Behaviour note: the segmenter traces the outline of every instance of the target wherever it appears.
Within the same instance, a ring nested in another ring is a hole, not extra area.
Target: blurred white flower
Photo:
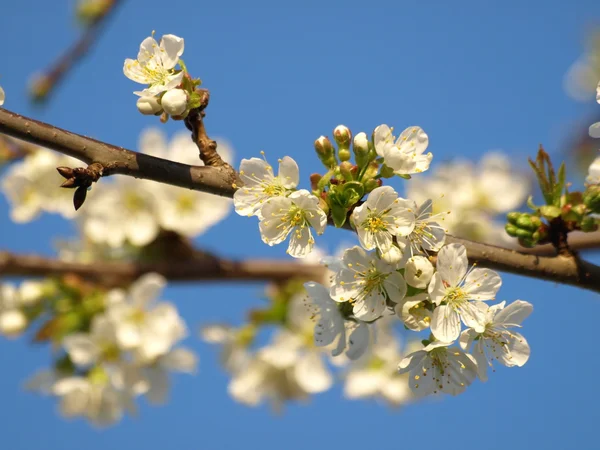
[[[206,326],[201,329],[201,336],[205,342],[222,345],[220,356],[220,362],[228,373],[236,373],[248,364],[251,356],[247,348],[247,341],[242,331],[226,325],[219,325],[215,324]]]
[[[165,279],[157,274],[147,274],[138,279],[130,288],[126,296],[120,301],[115,301],[108,306],[105,314],[115,327],[116,342],[120,349],[133,351],[137,362],[153,361],[157,358],[168,353],[173,346],[187,335],[187,328],[174,305],[166,302],[158,303],[156,301],[166,283]]]
[[[588,171],[588,175],[586,179],[586,183],[591,184],[600,184],[600,156],[599,156],[592,162],[590,166]]]
[[[39,301],[43,294],[43,288],[44,284],[41,282],[27,280],[21,283],[18,289],[14,285],[7,283],[0,283],[0,334],[9,337],[15,337],[21,334],[27,327],[29,322],[23,309],[34,305]]]
[[[2,106],[4,104],[5,100],[5,92],[3,88],[1,86],[0,88],[0,106]]]
[[[477,165],[464,161],[456,161],[440,164],[428,177],[415,177],[407,183],[407,196],[420,204],[433,199],[432,213],[443,216],[443,225],[447,232],[457,236],[489,243],[509,243],[513,240],[504,232],[503,223],[495,221],[496,216],[519,208],[526,199],[530,186],[529,179],[513,167],[506,156],[498,152],[490,152],[484,156]]]
[[[411,399],[412,395],[408,382],[408,376],[404,374],[398,374],[397,366],[402,357],[398,340],[388,331],[379,330],[377,334],[377,340],[365,356],[352,365],[345,377],[344,394],[349,399],[372,398],[381,398],[392,405],[397,406],[407,403]]]
[[[40,148],[34,152],[25,156],[22,161],[14,163],[8,170],[2,181],[2,191],[7,198],[11,206],[10,216],[13,221],[20,223],[28,222],[34,219],[43,211],[62,214],[65,218],[72,218],[76,215],[73,203],[73,191],[59,187],[65,181],[56,170],[59,166],[75,167],[81,166],[82,163],[78,160],[44,148]]]

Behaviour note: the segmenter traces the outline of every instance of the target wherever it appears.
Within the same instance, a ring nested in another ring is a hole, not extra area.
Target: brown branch
[[[104,169],[101,175],[122,174],[127,175],[223,196],[232,197],[235,190],[236,174],[222,166],[190,166],[138,153],[108,144],[57,128],[47,124],[27,118],[0,108],[0,132],[22,140],[49,148],[79,159],[89,164],[94,163],[101,164]],[[568,284],[600,292],[600,268],[575,257],[557,256],[545,257],[456,238],[449,236],[447,242],[458,242],[464,244],[471,259],[478,262],[483,266],[540,279]],[[129,267],[128,272],[132,276],[139,273],[136,268]],[[299,270],[302,265],[289,263]],[[165,266],[163,271],[172,270]],[[184,272],[191,269],[181,268]]]
[[[187,260],[175,260],[169,259],[151,263],[123,262],[96,262],[90,263],[70,262],[33,255],[18,255],[7,252],[0,252],[0,276],[58,276],[72,274],[110,286],[117,286],[126,284],[146,273],[155,272],[172,281],[280,281],[296,278],[321,280],[325,273],[323,267],[318,265],[302,264],[293,261],[259,260],[236,261],[218,258],[211,255],[203,255]]]
[[[73,46],[69,48],[47,69],[35,76],[30,88],[30,92],[34,101],[40,102],[47,100],[49,96],[72,69],[74,65],[80,61],[89,51],[92,46],[97,40],[100,34],[102,27],[122,0],[107,0],[105,9],[95,16],[93,20],[87,25],[85,30],[78,40]]]

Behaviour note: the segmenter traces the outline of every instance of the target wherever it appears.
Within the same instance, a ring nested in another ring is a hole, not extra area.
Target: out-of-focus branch
[[[101,32],[103,26],[122,0],[104,0],[101,7],[93,16],[86,25],[85,30],[77,41],[69,48],[55,61],[45,70],[35,75],[30,87],[30,93],[34,101],[39,102],[47,100],[49,96],[71,70],[89,51],[92,46],[97,40]]]
[[[235,173],[227,166],[190,166],[134,152],[45,124],[0,108],[0,132],[77,158],[88,164],[97,163],[103,167],[102,176],[114,174],[122,174],[228,197],[232,197],[235,191],[234,183],[239,182]],[[469,258],[483,266],[535,278],[572,285],[600,292],[600,268],[575,256],[540,256],[456,238],[449,236],[447,242],[457,242],[465,245]],[[128,272],[132,276],[139,273],[135,267],[130,267]],[[284,271],[282,266],[278,263],[272,269]],[[172,270],[173,264],[169,263],[163,270]],[[299,270],[302,266],[298,264],[288,263]],[[95,270],[89,266],[88,270]]]
[[[72,274],[110,286],[117,286],[129,283],[145,273],[154,272],[159,273],[169,280],[176,281],[282,281],[294,278],[321,280],[325,273],[324,267],[318,265],[304,264],[291,261],[265,260],[253,260],[239,261],[223,259],[207,254],[198,254],[194,258],[182,260],[167,259],[151,263],[125,262],[96,262],[90,263],[70,262],[34,255],[21,255],[8,252],[0,252],[0,277],[13,276],[58,276]]]

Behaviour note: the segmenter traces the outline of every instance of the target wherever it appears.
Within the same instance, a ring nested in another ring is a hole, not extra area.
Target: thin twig
[[[103,13],[96,16],[94,21],[88,24],[85,30],[78,40],[44,71],[36,75],[32,83],[30,90],[33,100],[39,102],[46,101],[58,85],[64,80],[66,75],[71,72],[73,67],[87,54],[100,35],[103,25],[107,23],[108,19],[122,1],[123,0],[113,0],[108,2],[106,8]]]

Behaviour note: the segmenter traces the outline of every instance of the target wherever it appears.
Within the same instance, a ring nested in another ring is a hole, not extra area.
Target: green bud
[[[583,195],[583,202],[593,213],[600,214],[600,185],[589,185]]]
[[[332,167],[336,164],[334,150],[333,146],[330,140],[325,136],[321,136],[315,141],[314,146],[318,156],[322,163],[328,168]]]
[[[517,237],[517,232],[519,229],[515,226],[514,225],[509,223],[505,225],[505,230],[507,233],[508,234],[513,237]]]
[[[353,164],[347,161],[343,161],[339,166],[341,175],[343,176],[346,181],[351,181],[353,180],[353,176],[352,172]]]
[[[516,231],[516,235],[518,238],[525,239],[532,239],[532,237],[533,233],[531,231],[523,229],[517,229]]]
[[[340,148],[338,152],[338,156],[340,161],[344,162],[348,162],[351,158],[351,153],[349,149],[345,148]]]
[[[365,193],[369,193],[378,187],[382,186],[382,181],[379,179],[370,179],[364,182]]]
[[[523,213],[517,212],[510,212],[507,214],[507,218],[508,222],[509,222],[516,225],[518,220],[522,214]]]
[[[538,226],[535,225],[528,214],[523,214],[516,220],[516,224],[519,228],[529,230],[533,230],[537,229]]]
[[[589,216],[585,216],[581,221],[579,225],[582,231],[587,232],[595,231],[599,228],[598,227],[594,218]]]

